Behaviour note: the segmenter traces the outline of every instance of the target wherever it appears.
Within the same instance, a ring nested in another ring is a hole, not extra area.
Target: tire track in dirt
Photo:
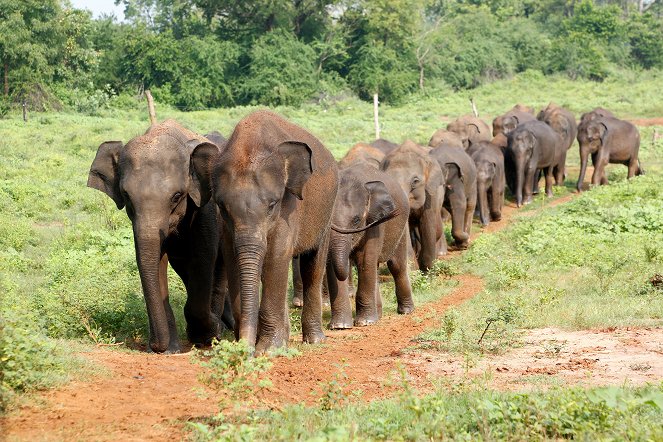
[[[215,415],[218,410],[217,401],[212,397],[202,397],[194,391],[205,388],[196,380],[202,369],[191,363],[189,354],[173,355],[159,355],[131,352],[122,352],[99,348],[81,356],[105,368],[109,376],[98,376],[89,381],[76,381],[58,389],[39,394],[35,400],[0,420],[0,427],[8,441],[98,440],[105,441],[179,440],[185,435],[185,422]],[[459,283],[447,296],[419,306],[411,316],[387,316],[374,326],[340,331],[327,331],[327,343],[319,347],[309,349],[297,358],[275,358],[268,375],[274,385],[260,396],[262,404],[277,408],[289,403],[314,403],[323,391],[323,386],[340,374],[340,363],[348,380],[347,390],[363,390],[359,400],[365,401],[386,397],[394,393],[398,387],[385,385],[402,360],[406,362],[410,355],[402,351],[413,344],[413,339],[426,330],[437,325],[444,311],[473,297],[483,289],[482,279],[469,273],[455,277]],[[524,212],[509,204],[504,207],[502,220],[482,229],[475,226],[472,240],[481,234],[499,231],[509,225],[512,219],[537,213],[543,209],[566,202],[575,196],[571,194],[545,203],[541,208]],[[405,363],[409,382],[417,388],[428,384],[426,371]],[[450,257],[463,252],[450,249]]]

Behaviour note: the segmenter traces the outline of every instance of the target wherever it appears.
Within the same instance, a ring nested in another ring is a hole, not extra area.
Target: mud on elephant
[[[304,297],[302,316],[303,341],[309,343],[323,342],[321,306],[321,288],[327,257],[330,223],[338,182],[338,171],[334,158],[318,139],[300,127],[271,112],[257,111],[242,119],[237,125],[222,154],[205,146],[196,147],[192,156],[195,172],[203,191],[211,192],[224,220],[222,249],[229,269],[228,286],[238,327],[236,334],[261,354],[272,348],[287,345],[289,334],[289,317],[286,303],[289,265],[293,256],[299,255]]]
[[[179,352],[180,348],[174,315],[168,299],[167,268],[169,262],[186,287],[187,299],[184,310],[188,337],[192,343],[205,344],[220,334],[220,320],[223,315],[226,285],[219,245],[221,219],[215,204],[199,189],[198,181],[190,166],[190,156],[195,146],[202,144],[218,154],[220,149],[208,140],[186,129],[172,120],[151,127],[145,134],[130,140],[125,146],[119,141],[109,141],[100,145],[89,173],[88,186],[100,190],[113,199],[119,209],[126,207],[126,212],[132,223],[137,262],[146,303],[150,328],[149,349],[155,352]],[[230,307],[224,314],[226,326],[234,327]]]

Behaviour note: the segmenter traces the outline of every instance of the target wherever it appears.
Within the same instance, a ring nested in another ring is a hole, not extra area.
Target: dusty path
[[[63,388],[43,393],[35,401],[0,421],[0,428],[6,435],[7,440],[35,441],[42,440],[178,440],[183,437],[185,421],[212,415],[217,412],[217,402],[212,398],[202,398],[194,391],[204,388],[196,379],[201,369],[191,364],[189,355],[155,355],[132,352],[122,352],[99,348],[82,356],[106,368],[110,375],[87,382],[73,382]],[[350,381],[349,390],[362,390],[361,400],[367,400],[387,396],[393,389],[384,385],[401,361],[407,368],[411,382],[416,386],[425,383],[428,373],[422,368],[406,362],[411,356],[400,351],[410,346],[412,339],[428,328],[438,324],[441,314],[448,308],[466,301],[481,291],[483,286],[481,279],[471,275],[459,275],[459,285],[447,296],[419,307],[413,315],[385,317],[375,326],[344,331],[329,331],[327,343],[292,359],[276,358],[269,375],[273,383],[273,388],[262,396],[262,402],[275,407],[292,402],[314,402],[321,391],[321,385],[334,379],[339,372],[339,364],[344,364],[344,371]],[[476,227],[474,236],[503,229],[516,216],[525,216],[536,211],[523,212],[508,204],[504,209],[502,220],[482,230]],[[545,203],[546,207],[569,201],[573,194]]]

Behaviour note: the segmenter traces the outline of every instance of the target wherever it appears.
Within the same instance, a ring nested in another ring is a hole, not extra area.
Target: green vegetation
[[[126,23],[110,17],[92,19],[89,12],[75,9],[63,0],[0,0],[0,67],[3,71],[3,95],[16,103],[27,102],[33,110],[68,107],[94,115],[116,95],[127,97],[149,87],[158,101],[187,110],[255,104],[270,105],[296,105],[351,94],[367,100],[376,92],[385,103],[402,103],[411,95],[448,90],[462,90],[527,71],[603,81],[618,74],[619,69],[645,70],[663,67],[663,5],[661,1],[587,0],[576,1],[550,0],[359,0],[255,0],[239,2],[223,0],[117,0],[125,6]]]
[[[627,182],[623,180],[593,190],[565,204],[519,220],[502,232],[479,237],[462,259],[461,269],[483,276],[487,290],[443,317],[439,328],[426,333],[420,338],[430,347],[463,352],[472,351],[503,352],[518,341],[518,329],[552,326],[575,329],[634,326],[659,326],[663,324],[663,292],[649,281],[663,266],[663,183],[663,177],[651,174]]]
[[[435,440],[557,440],[562,439],[585,440],[656,440],[663,437],[660,421],[663,417],[663,385],[644,387],[634,389],[611,387],[587,390],[575,388],[528,393],[504,393],[483,389],[481,385],[465,386],[451,386],[450,390],[440,390],[433,394],[420,397],[403,381],[404,390],[397,398],[365,404],[353,404],[336,407],[291,405],[279,411],[261,410],[248,412],[241,416],[225,417],[221,414],[207,424],[199,423],[191,425],[196,439],[201,441],[252,440],[319,440],[328,441],[363,440],[410,440],[414,441]]]

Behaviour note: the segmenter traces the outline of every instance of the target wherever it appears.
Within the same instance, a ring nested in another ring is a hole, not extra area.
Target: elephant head
[[[478,118],[471,115],[464,115],[453,121],[447,125],[447,130],[458,134],[462,141],[464,149],[467,149],[471,143],[479,141],[489,141],[491,137],[490,130],[486,123]]]
[[[366,180],[370,175],[366,170],[369,166],[358,164],[341,170],[339,174],[339,189],[332,221],[332,230],[330,238],[330,249],[332,261],[336,275],[340,281],[346,280],[349,274],[349,260],[351,251],[355,245],[353,242],[359,239],[354,233],[358,233],[384,222],[398,215],[395,202],[383,181],[377,180]]]
[[[436,147],[442,144],[455,147],[461,148],[465,147],[463,141],[459,135],[454,132],[447,130],[442,129],[438,129],[432,136],[429,141],[428,146],[432,147]]]
[[[606,124],[601,121],[593,120],[587,124],[585,132],[586,134],[586,140],[592,148],[590,152],[596,151],[600,146],[604,144],[604,141],[608,133],[608,128]]]
[[[409,198],[410,211],[420,210],[426,202],[427,195],[437,195],[439,186],[443,183],[442,171],[436,161],[430,158],[427,151],[413,142],[408,140],[388,155],[383,162],[382,169],[396,179],[405,193]]]
[[[178,226],[186,216],[190,216],[192,211],[207,203],[209,194],[201,190],[190,164],[190,159],[194,146],[201,144],[218,153],[217,146],[189,131],[171,120],[149,128],[146,133],[131,140],[124,147],[121,141],[108,141],[100,145],[90,170],[87,185],[105,193],[114,201],[118,209],[126,208],[126,212],[132,223],[137,262],[146,303],[150,325],[150,350],[161,353],[168,350],[170,338],[165,308],[161,295],[159,279],[159,266],[165,252],[164,240],[175,232]]]
[[[364,143],[356,143],[339,162],[339,167],[342,168],[348,167],[354,164],[359,163],[367,164],[379,170],[381,164],[385,157],[385,154],[380,149]]]

